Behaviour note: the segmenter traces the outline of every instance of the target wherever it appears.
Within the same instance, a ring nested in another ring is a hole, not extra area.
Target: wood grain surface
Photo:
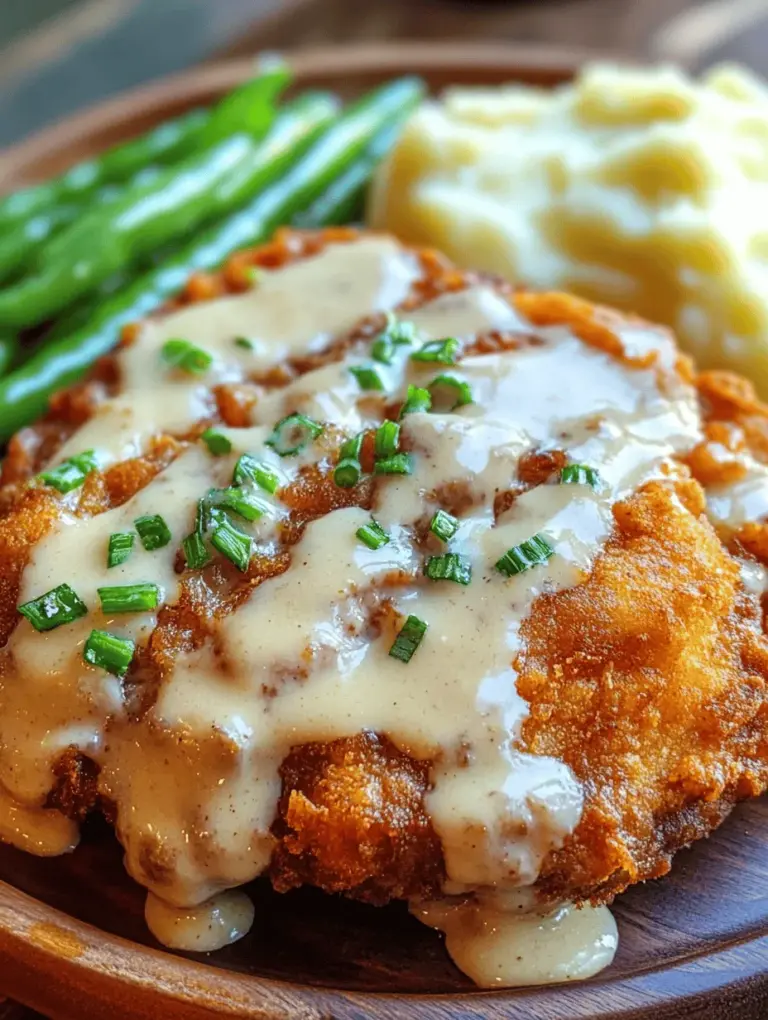
[[[142,920],[142,892],[125,877],[117,846],[98,824],[90,828],[80,852],[60,861],[40,861],[5,848],[0,851],[0,878],[21,892],[0,885],[0,992],[20,997],[47,1015],[67,1020],[108,1017],[233,1017],[359,1020],[370,1017],[424,1020],[580,1020],[621,1017],[625,1020],[764,1020],[768,1017],[768,803],[764,800],[741,807],[711,840],[681,854],[670,878],[629,892],[616,904],[623,945],[611,970],[583,985],[492,994],[476,992],[448,961],[438,936],[421,927],[398,906],[377,911],[308,891],[280,897],[258,882],[254,888],[259,921],[248,939],[202,963],[161,953],[148,936]],[[183,99],[176,83],[156,106],[148,94],[140,110],[116,103],[105,117],[90,115],[22,149],[4,163],[14,182],[34,171],[38,176],[188,103],[189,99],[226,86],[234,71],[213,70],[205,80],[197,74]],[[568,4],[540,2],[528,5],[444,5],[450,34],[489,32],[494,18],[526,17],[533,37],[546,26],[535,14],[566,7],[599,13],[589,41],[602,47],[621,45],[630,7],[649,47],[660,23],[649,19],[634,0]],[[374,38],[373,11],[380,11],[379,32],[393,33],[393,19],[418,34],[418,13],[407,3],[350,5],[340,0],[318,0],[305,6],[325,11],[325,34]],[[274,26],[259,40],[277,46],[283,30],[310,42],[319,21],[299,26]],[[0,1020],[29,1020],[39,1014],[0,1000]],[[333,63],[338,79],[339,55],[317,64],[315,80],[325,81]],[[669,15],[685,14],[694,5],[664,0]],[[488,80],[501,72],[491,59],[475,68]],[[364,83],[365,72],[344,76],[348,88]],[[436,85],[453,76],[432,68]],[[368,76],[377,76],[369,56],[364,58]],[[398,60],[414,63],[410,54],[401,48]],[[650,9],[661,12],[655,0],[640,0]],[[583,38],[573,20],[572,40]],[[254,39],[237,47],[252,50]]]

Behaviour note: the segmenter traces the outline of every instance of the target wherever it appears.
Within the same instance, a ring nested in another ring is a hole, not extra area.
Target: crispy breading
[[[738,566],[704,516],[703,490],[695,479],[652,483],[613,509],[617,527],[583,584],[537,598],[523,627],[518,689],[531,707],[521,735],[524,750],[565,760],[583,784],[586,800],[582,821],[563,847],[547,857],[539,884],[543,896],[606,900],[629,883],[665,873],[675,850],[717,826],[736,800],[762,792],[768,782],[768,653],[757,606],[740,583]],[[424,805],[431,763],[411,760],[383,735],[364,733],[350,738],[295,747],[284,763],[271,878],[280,891],[306,883],[375,903],[436,892],[443,877],[442,852]],[[212,632],[212,620],[235,610],[261,582],[288,569],[292,546],[310,520],[346,505],[371,506],[371,481],[340,490],[326,466],[308,469],[280,496],[290,511],[276,555],[255,557],[246,575],[220,562],[183,581],[181,599],[159,612],[157,627],[125,680],[130,712],[139,715],[151,705],[163,676],[180,652],[199,646]],[[91,380],[57,398],[47,419],[12,439],[3,469],[0,503],[7,515],[0,521],[0,641],[5,642],[15,625],[20,578],[32,547],[53,525],[63,505],[55,492],[23,485],[110,391],[115,379],[116,358],[106,358]],[[768,408],[757,400],[749,384],[729,374],[709,372],[697,379],[707,423],[705,441],[686,458],[694,477],[706,485],[734,479],[740,470],[736,455],[743,449],[768,462]],[[344,229],[317,234],[280,233],[271,245],[236,256],[219,276],[197,275],[170,308],[246,289],[249,266],[277,267],[356,234]],[[625,320],[565,295],[516,294],[507,283],[497,288],[535,323],[569,323],[585,342],[635,365],[625,356],[613,327]],[[186,437],[156,437],[145,455],[90,476],[79,497],[78,514],[96,514],[125,502],[178,454]],[[94,766],[72,749],[58,763],[49,803],[77,819],[96,805]],[[373,336],[383,319],[372,315],[353,336],[339,337],[327,351],[296,358],[255,381],[275,387],[344,353],[356,336]],[[479,278],[448,267],[440,255],[419,252],[424,274],[408,303],[410,307]],[[527,485],[541,484],[565,462],[559,451],[535,451],[522,463],[522,483],[496,495],[500,514]],[[219,418],[233,425],[245,425],[255,392],[246,385],[219,387],[215,395]],[[523,346],[527,338],[492,333],[475,341],[469,352],[479,354]],[[432,495],[447,510],[459,513],[467,494],[457,482]],[[768,529],[758,524],[748,548],[768,563]],[[328,429],[326,459],[331,464],[340,438]],[[371,470],[372,437],[365,436],[362,467]],[[689,363],[681,358],[679,369],[692,379]],[[130,344],[137,330],[128,328],[123,341]],[[713,442],[733,456],[713,454]]]
[[[423,795],[428,783],[429,763],[415,761],[399,751],[388,739],[367,733],[326,744],[311,744],[295,749],[282,765],[283,791],[279,806],[279,819],[273,830],[280,840],[272,858],[271,877],[276,888],[282,892],[306,882],[379,905],[391,899],[433,894],[438,890],[443,874],[441,849],[423,805]]]
[[[522,629],[525,652],[520,656],[518,690],[531,706],[523,731],[524,747],[532,753],[552,755],[566,761],[586,787],[587,800],[581,823],[562,849],[549,856],[540,881],[547,894],[603,898],[636,881],[668,872],[671,854],[680,845],[707,831],[736,799],[760,793],[768,781],[768,646],[760,634],[755,603],[746,599],[735,561],[728,555],[703,513],[703,492],[694,481],[675,484],[654,483],[614,508],[617,529],[584,584],[537,598]]]

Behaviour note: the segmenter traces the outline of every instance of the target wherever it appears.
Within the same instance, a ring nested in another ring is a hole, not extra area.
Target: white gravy
[[[262,874],[271,857],[281,763],[293,746],[371,731],[387,735],[402,751],[433,764],[426,807],[443,845],[448,895],[460,897],[460,906],[413,905],[418,917],[447,931],[447,946],[459,966],[484,987],[584,978],[609,963],[617,941],[608,909],[575,910],[566,904],[541,918],[531,892],[547,854],[562,844],[580,822],[585,792],[565,762],[522,752],[517,741],[529,708],[515,688],[521,626],[536,596],[582,582],[611,532],[613,503],[668,468],[673,455],[699,440],[695,393],[670,370],[672,347],[664,335],[645,330],[627,338],[635,348],[659,347],[658,369],[633,370],[562,329],[535,329],[487,286],[440,297],[410,315],[425,340],[452,335],[466,341],[491,328],[536,335],[541,343],[517,351],[465,358],[455,367],[418,364],[400,347],[392,366],[378,366],[391,400],[447,371],[470,384],[475,402],[449,413],[411,413],[401,425],[414,459],[413,474],[380,478],[373,513],[392,540],[376,552],[359,543],[355,532],[371,515],[358,508],[336,510],[306,527],[287,572],[264,582],[238,610],[215,625],[215,640],[176,659],[151,709],[138,721],[127,713],[120,682],[82,661],[82,645],[93,626],[145,641],[156,624],[156,612],[104,618],[95,593],[99,585],[154,581],[168,604],[177,599],[176,551],[193,524],[197,499],[210,487],[227,485],[239,452],[252,451],[289,481],[317,452],[281,459],[264,444],[276,419],[297,410],[352,431],[381,420],[381,403],[361,391],[348,366],[371,361],[367,345],[258,399],[251,429],[226,429],[234,450],[221,458],[193,446],[122,507],[87,520],[68,514],[34,549],[23,576],[22,601],[37,596],[66,580],[91,610],[87,617],[43,635],[22,620],[9,641],[10,670],[0,681],[0,836],[35,853],[63,852],[77,842],[73,826],[44,808],[56,759],[66,747],[77,747],[100,766],[99,790],[114,803],[128,871],[150,890],[146,919],[157,939],[177,948],[208,951],[244,935],[254,911],[241,893],[226,892]],[[104,461],[136,455],[159,430],[182,432],[210,411],[210,384],[235,379],[298,352],[318,349],[368,313],[401,303],[419,271],[412,257],[384,238],[368,238],[268,274],[249,293],[187,308],[146,325],[135,344],[120,354],[123,391],[77,432],[56,459],[94,446]],[[449,548],[467,557],[474,571],[470,585],[423,581],[413,526],[438,507],[434,489],[452,482],[465,486],[472,501]],[[493,498],[515,483],[520,456],[540,447],[566,449],[571,459],[600,467],[601,487],[545,484],[525,492],[496,523]],[[428,623],[427,634],[408,666],[388,655],[389,643],[369,634],[369,614],[382,596]],[[137,546],[124,566],[105,569],[108,534],[130,528],[137,515],[162,511],[174,537],[170,545],[149,554]],[[214,354],[211,373],[191,382],[161,367],[158,350],[170,336],[189,339]],[[555,550],[548,562],[509,579],[493,567],[507,549],[542,532]],[[273,496],[271,513],[247,528],[263,551],[273,549],[286,508]],[[253,352],[233,344],[239,334],[254,339]],[[393,569],[412,579],[393,587]]]
[[[237,941],[247,935],[253,924],[255,914],[253,903],[245,893],[237,890],[231,890],[213,897],[200,906],[186,909],[175,908],[151,893],[146,897],[145,918],[148,927],[158,941],[169,948],[190,952],[213,952]]]

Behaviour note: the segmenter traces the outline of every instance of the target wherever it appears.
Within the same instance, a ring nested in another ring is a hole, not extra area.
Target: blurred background
[[[0,0],[0,147],[13,142],[61,116],[130,87],[199,62],[258,51],[364,40],[431,39],[478,39],[587,48],[594,51],[658,59],[673,59],[696,68],[720,59],[737,59],[768,75],[768,0]]]

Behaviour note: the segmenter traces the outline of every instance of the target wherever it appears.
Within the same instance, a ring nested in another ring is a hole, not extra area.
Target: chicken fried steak
[[[57,397],[46,420],[14,437],[3,466],[0,529],[0,837],[37,854],[59,854],[76,846],[79,820],[99,809],[114,823],[130,874],[149,890],[147,919],[161,941],[186,949],[211,949],[247,929],[253,914],[239,886],[264,873],[279,891],[310,884],[376,904],[406,898],[422,921],[443,929],[456,963],[480,984],[514,984],[587,976],[611,961],[617,938],[606,904],[629,884],[666,873],[674,852],[719,824],[737,800],[762,793],[768,781],[768,654],[762,610],[768,548],[768,412],[744,381],[721,373],[696,374],[665,331],[560,294],[533,294],[451,267],[439,255],[405,249],[386,236],[345,231],[280,234],[270,246],[236,256],[220,276],[193,278],[175,305],[132,329],[87,382]],[[534,927],[547,952],[525,951]],[[197,906],[196,924],[180,922]]]

